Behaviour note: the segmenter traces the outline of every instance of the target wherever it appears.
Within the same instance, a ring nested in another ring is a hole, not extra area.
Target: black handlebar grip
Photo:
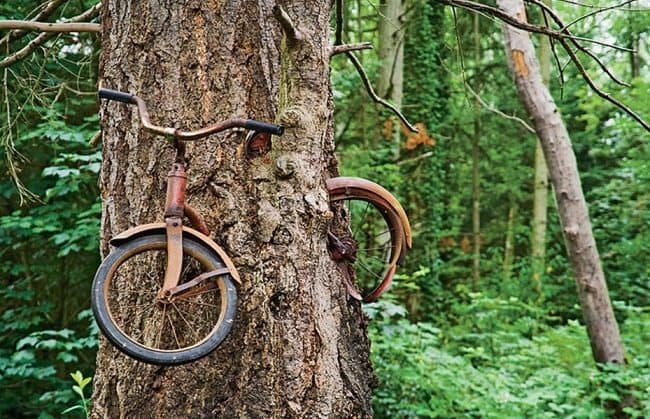
[[[255,131],[264,132],[270,133],[278,136],[282,135],[284,131],[284,127],[279,125],[272,124],[254,120],[246,120],[245,124],[245,128]]]
[[[136,104],[134,96],[128,93],[117,91],[109,89],[100,88],[98,92],[100,98],[105,99],[122,102],[129,104]]]

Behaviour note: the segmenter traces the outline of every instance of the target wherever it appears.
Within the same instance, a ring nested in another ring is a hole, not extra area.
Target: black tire
[[[116,247],[101,264],[94,278],[91,295],[91,305],[99,327],[108,340],[120,351],[142,362],[159,365],[174,365],[195,361],[207,355],[217,348],[229,333],[236,312],[237,294],[231,275],[226,274],[211,278],[204,287],[195,293],[164,304],[155,298],[162,282],[166,252],[166,234],[153,233],[132,239]],[[196,276],[196,272],[207,272],[224,267],[223,260],[211,249],[199,241],[185,235],[183,239],[183,271],[179,285]],[[169,331],[165,331],[169,322]]]

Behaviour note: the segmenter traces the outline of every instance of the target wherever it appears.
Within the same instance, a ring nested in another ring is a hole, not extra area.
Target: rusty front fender
[[[198,231],[183,225],[183,233],[202,243],[207,247],[213,250],[223,261],[226,266],[229,270],[232,277],[237,283],[241,284],[241,279],[232,261],[223,249],[216,244],[212,239]],[[112,238],[109,243],[114,246],[118,246],[127,241],[135,238],[153,234],[166,234],[166,224],[163,222],[140,225],[122,232]]]

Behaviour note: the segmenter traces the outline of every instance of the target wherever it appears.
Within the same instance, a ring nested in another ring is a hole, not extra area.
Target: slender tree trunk
[[[539,138],[536,141],[534,167],[534,187],[532,232],[531,243],[532,277],[533,287],[537,295],[538,299],[542,299],[542,286],[541,281],[545,267],[545,252],[546,248],[545,235],[547,227],[548,201],[548,170]],[[550,69],[551,49],[550,40],[546,37],[541,37],[539,54],[540,68],[542,79],[546,87],[550,86]],[[550,6],[550,0],[546,0],[545,3]]]
[[[479,148],[481,132],[480,105],[477,100],[475,103],[474,128],[472,143],[472,229],[473,241],[472,274],[473,288],[476,292],[479,288],[480,278],[481,231],[480,230],[480,185],[479,156],[480,152]],[[475,65],[478,70],[480,64],[481,57],[480,30],[480,23],[478,15],[474,15],[474,31]],[[481,88],[479,73],[477,69],[475,77],[475,90],[478,95]]]
[[[379,38],[379,47],[378,52],[380,64],[377,87],[378,94],[395,105],[397,109],[401,109],[403,92],[404,33],[404,4],[402,0],[381,0],[379,10],[379,22],[378,26]],[[393,146],[393,153],[395,157],[399,157],[401,141],[401,132],[399,119],[390,115],[390,133]]]
[[[192,128],[234,116],[281,122],[287,127],[284,137],[274,139],[273,152],[261,158],[247,159],[242,152],[244,133],[232,132],[188,145],[189,203],[205,215],[213,237],[233,259],[242,278],[237,315],[229,336],[213,354],[195,363],[169,368],[145,365],[122,355],[103,340],[98,354],[94,390],[93,417],[114,418],[282,418],[371,417],[370,390],[373,378],[368,357],[369,345],[359,304],[349,300],[341,276],[326,251],[326,232],[330,214],[324,179],[337,173],[333,153],[329,69],[329,2],[286,1],[282,4],[302,35],[302,40],[285,38],[272,12],[276,1],[240,2],[172,2],[108,0],[103,4],[101,79],[102,86],[140,94],[149,105],[154,123]],[[136,110],[123,104],[109,103],[102,106],[104,157],[101,178],[103,204],[102,247],[106,255],[108,237],[137,224],[161,220],[166,177],[174,152],[167,142],[143,133],[136,122]],[[294,169],[291,177],[276,175],[275,166],[280,159]]]
[[[367,135],[366,120],[366,111],[365,100],[360,100],[360,118],[359,122],[361,134],[364,142],[364,146],[368,147],[370,142],[372,147],[375,148],[379,140],[378,136],[373,136]],[[357,38],[356,42],[364,42],[364,31],[362,9],[363,11],[363,4],[362,0],[356,0],[356,11],[357,9],[356,22]],[[363,66],[363,54],[358,54],[359,61]]]
[[[504,247],[504,255],[502,267],[503,275],[505,281],[511,280],[514,257],[514,236],[515,220],[517,212],[517,205],[513,202],[509,209],[508,214],[506,232],[506,239]]]
[[[630,73],[631,78],[633,79],[639,76],[640,72],[639,44],[640,35],[633,30],[629,35],[629,43],[628,48],[630,49],[629,53]],[[628,20],[631,26],[634,18],[633,14],[630,10],[630,13],[628,13]],[[633,5],[632,3],[628,3],[627,8],[632,9]]]
[[[480,185],[479,162],[479,148],[480,126],[478,119],[474,120],[474,131],[472,141],[472,244],[472,286],[475,291],[479,290],[480,276],[481,235],[480,214]]]
[[[556,198],[568,255],[576,281],[578,294],[594,357],[598,363],[609,362],[624,363],[624,352],[617,323],[610,302],[605,279],[595,241],[592,232],[587,206],[582,190],[575,157],[568,133],[548,88],[544,85],[529,33],[504,24],[503,29],[509,64],[513,73],[520,99],[532,118],[544,152]],[[527,20],[523,0],[498,0],[497,4],[501,10],[522,21]]]

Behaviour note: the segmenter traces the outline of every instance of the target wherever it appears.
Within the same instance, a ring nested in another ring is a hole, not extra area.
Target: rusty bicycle
[[[246,148],[255,151],[270,149],[271,135],[283,135],[283,126],[247,119],[233,118],[193,131],[186,131],[152,124],[145,102],[135,95],[108,89],[99,89],[100,98],[137,106],[142,127],[149,132],[163,136],[172,141],[177,153],[167,178],[167,188],[163,222],[139,225],[116,235],[109,241],[112,249],[96,271],[91,292],[91,305],[100,330],[113,345],[125,354],[143,362],[160,365],[175,365],[198,360],[216,349],[229,333],[236,314],[237,298],[236,284],[242,281],[229,255],[210,236],[209,229],[199,213],[185,202],[187,179],[185,160],[185,142],[196,140],[233,128],[247,129]],[[337,176],[326,181],[332,211],[334,215],[327,237],[331,257],[343,271],[348,292],[353,298],[367,302],[375,301],[389,286],[397,267],[412,242],[408,218],[398,201],[382,187],[365,179]],[[186,218],[192,227],[183,224]]]

